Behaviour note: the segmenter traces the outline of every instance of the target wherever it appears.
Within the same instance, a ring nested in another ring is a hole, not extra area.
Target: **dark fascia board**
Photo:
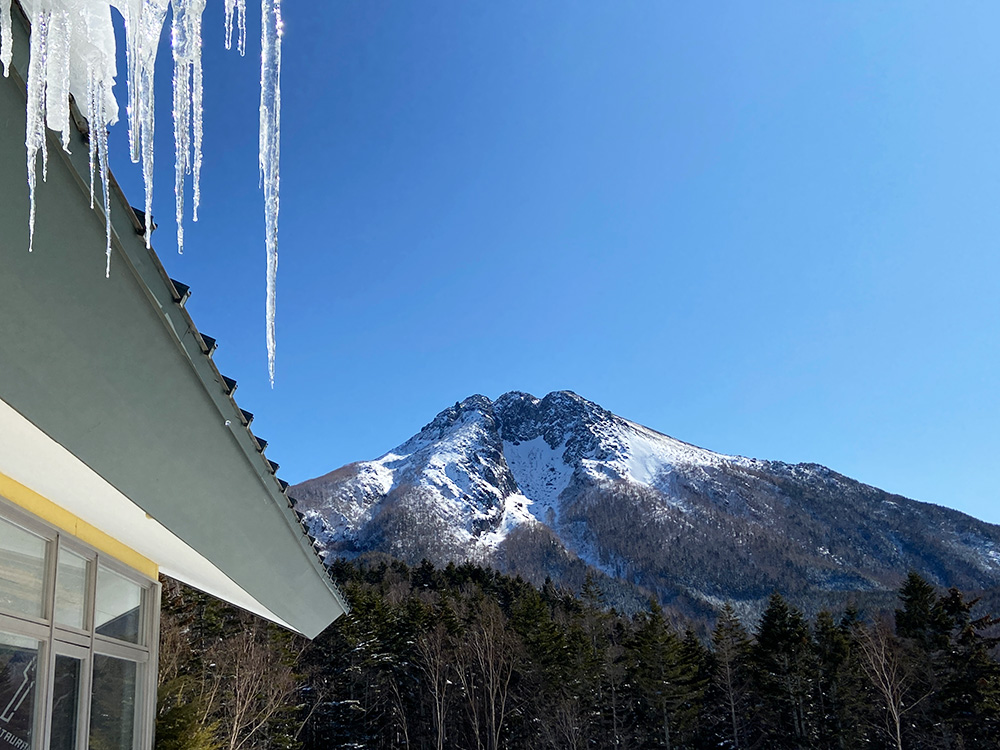
[[[229,393],[218,385],[226,381],[206,351],[205,341],[183,304],[188,292],[170,279],[155,253],[145,247],[144,239],[134,231],[142,226],[114,177],[110,175],[113,236],[112,276],[127,276],[145,298],[147,310],[158,317],[168,338],[173,341],[173,350],[184,358],[191,379],[198,384],[201,403],[171,404],[174,409],[195,409],[191,417],[234,426],[229,432],[243,463],[245,475],[253,477],[259,491],[282,516],[289,529],[295,533],[310,568],[323,582],[336,609],[345,613],[349,607],[312,547],[284,492],[284,483],[273,474],[271,463],[262,454],[262,447],[249,430],[249,414],[238,407]],[[47,134],[51,173],[54,162],[67,167],[66,184],[75,183],[80,200],[89,203],[89,165],[85,143],[86,133],[78,131],[74,139],[77,146],[70,155],[64,152],[51,132]],[[15,22],[14,64],[8,84],[19,88],[23,107],[25,86],[20,72],[27,69],[27,19],[16,1],[13,7],[21,23]],[[315,622],[300,628],[289,613],[262,600],[265,605],[302,632],[316,631]],[[94,212],[99,220],[103,253],[103,216],[99,205]],[[142,507],[142,493],[124,492]],[[86,445],[66,447],[78,455],[87,451]],[[214,416],[203,412],[203,403],[210,403]],[[85,121],[74,106],[73,115],[75,122]],[[39,193],[55,189],[39,182]],[[27,203],[23,177],[17,178],[25,193],[23,203]],[[40,196],[39,207],[44,217],[44,199]],[[239,571],[223,570],[237,579]],[[145,383],[146,388],[156,388],[157,382]],[[23,136],[18,147],[23,160]],[[16,236],[21,228],[12,223]],[[109,474],[98,471],[110,481]],[[102,265],[99,274],[104,283]],[[26,235],[26,214],[23,228]],[[107,283],[117,283],[114,278]]]

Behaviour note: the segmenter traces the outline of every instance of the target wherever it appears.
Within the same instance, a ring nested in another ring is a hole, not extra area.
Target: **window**
[[[74,750],[77,744],[79,729],[80,707],[81,699],[85,691],[82,684],[84,660],[61,654],[56,654],[55,659],[52,695],[53,693],[49,749],[54,750]]]
[[[44,617],[46,558],[49,544],[45,539],[0,518],[0,611],[38,618]]]
[[[55,618],[56,624],[82,630],[88,626],[85,617],[88,609],[86,599],[90,562],[84,557],[62,546],[59,550],[56,579]]]
[[[134,742],[134,722],[137,675],[135,662],[98,654],[94,658],[94,674],[90,721],[90,747],[96,750],[131,750]]]
[[[139,643],[141,632],[142,610],[142,588],[135,582],[102,566],[98,568],[96,599],[96,633],[134,643]]]
[[[0,631],[0,747],[8,747],[14,750],[28,750],[32,745],[37,699],[37,672],[41,645],[39,641]]]
[[[0,750],[147,750],[151,746],[155,691],[159,585],[117,561],[0,499]]]

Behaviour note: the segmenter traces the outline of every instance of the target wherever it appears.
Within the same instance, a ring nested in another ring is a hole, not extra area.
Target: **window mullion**
[[[90,655],[87,661],[85,697],[83,710],[85,711],[81,718],[80,739],[82,743],[78,745],[78,750],[87,750],[90,744],[91,712],[93,685],[93,668],[96,640],[95,634],[96,626],[96,597],[97,575],[102,556],[99,552],[94,558],[88,576],[86,600],[86,616],[89,639],[89,651]]]
[[[92,682],[93,649],[91,648],[89,653],[83,664],[81,680],[81,694],[78,709],[80,713],[77,729],[77,737],[76,746],[77,750],[87,750],[89,743],[90,717],[91,704]]]
[[[53,703],[54,668],[55,660],[53,641],[50,627],[50,636],[43,649],[45,663],[44,676],[40,664],[37,673],[39,677],[40,707],[43,709],[37,719],[39,725],[37,734],[39,750],[47,750],[50,746],[51,722]]]
[[[152,748],[154,737],[158,680],[159,627],[161,596],[161,585],[158,581],[144,591],[144,595],[147,599],[143,626],[145,630],[148,659],[144,667],[145,675],[142,681],[144,695],[141,700],[142,710],[142,722],[140,730],[139,750]]]
[[[50,742],[55,657],[54,650],[54,620],[56,587],[55,582],[59,549],[60,534],[56,534],[49,538],[47,546],[48,556],[45,567],[44,602],[43,614],[47,621],[47,635],[39,655],[39,662],[36,668],[38,684],[36,688],[41,710],[36,717],[37,750],[47,750]]]

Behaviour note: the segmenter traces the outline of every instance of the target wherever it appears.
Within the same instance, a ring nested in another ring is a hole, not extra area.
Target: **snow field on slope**
[[[568,486],[573,474],[573,468],[564,462],[565,442],[553,449],[548,445],[543,437],[539,436],[533,440],[521,442],[517,444],[507,441],[503,442],[503,453],[506,461],[522,494],[526,499],[529,506],[528,514],[541,523],[550,524],[550,510],[553,524],[558,515],[558,499],[561,492]]]
[[[467,532],[472,521],[485,519],[489,515],[467,503],[467,498],[493,494],[499,504],[504,499],[500,490],[477,476],[474,467],[467,466],[466,458],[477,453],[475,448],[483,444],[486,436],[481,414],[465,414],[448,438],[440,442],[430,440],[420,434],[378,459],[364,464],[371,467],[380,476],[383,496],[401,484],[408,483],[431,490],[439,500],[439,509],[442,517],[450,522],[460,524]]]
[[[493,552],[507,537],[515,528],[521,525],[536,525],[538,521],[528,508],[533,502],[524,495],[518,493],[507,496],[504,501],[504,508],[500,523],[495,531],[484,534],[474,541],[484,549]]]
[[[636,423],[626,422],[629,428],[624,435],[628,450],[626,460],[627,474],[633,481],[650,486],[655,486],[657,479],[663,474],[664,468],[676,466],[708,466],[719,467],[729,464],[748,465],[751,460],[740,457],[724,455],[694,446],[656,432]]]

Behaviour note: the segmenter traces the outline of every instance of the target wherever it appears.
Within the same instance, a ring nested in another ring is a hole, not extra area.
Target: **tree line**
[[[540,586],[472,564],[437,567],[388,561],[363,566],[341,560],[332,566],[354,610],[310,643],[175,583],[164,586],[156,750],[328,750],[332,748],[459,750],[626,748],[731,748],[892,748],[896,750],[1000,747],[1000,675],[998,623],[955,589],[941,593],[914,572],[906,576],[895,613],[865,615],[854,607],[809,618],[779,594],[772,594],[758,621],[749,628],[727,603],[714,623],[689,623],[651,603],[647,610],[629,616],[605,607],[599,587],[589,578],[579,593]]]

